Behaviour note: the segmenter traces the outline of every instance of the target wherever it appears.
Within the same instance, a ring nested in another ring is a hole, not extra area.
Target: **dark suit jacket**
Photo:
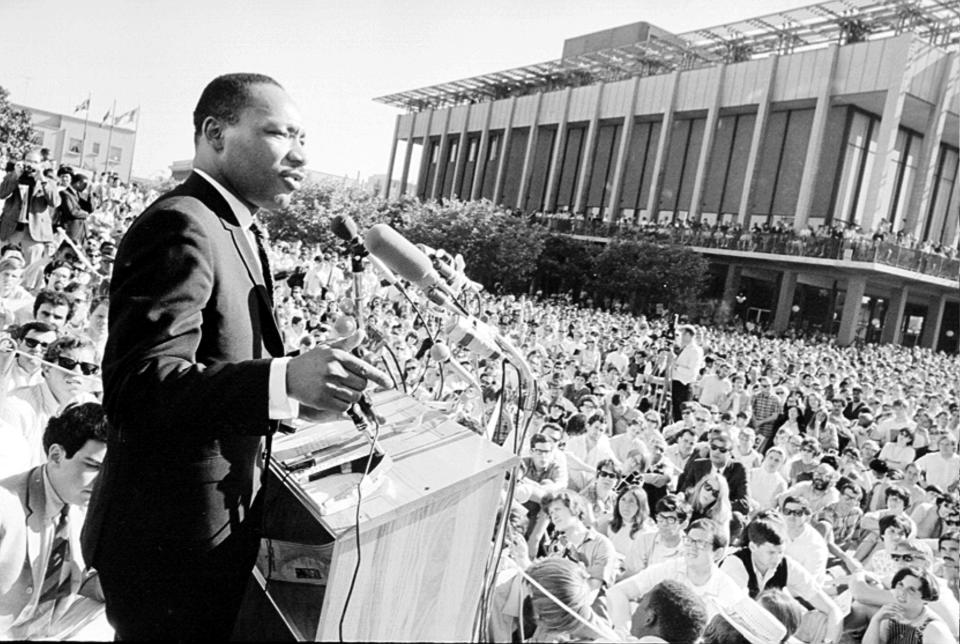
[[[27,231],[34,242],[53,242],[52,218],[59,199],[54,182],[48,179],[40,179],[31,196],[27,211]],[[6,174],[0,183],[0,198],[5,200],[0,218],[0,241],[6,241],[15,233],[20,214],[24,204],[20,189],[19,176],[11,172]]]
[[[732,510],[742,512],[746,517],[749,513],[746,470],[740,462],[731,460],[724,469],[723,474],[730,488],[730,498]],[[678,483],[678,493],[695,486],[712,468],[712,464],[709,458],[691,459]]]
[[[60,204],[57,208],[55,226],[63,227],[68,237],[78,245],[82,245],[86,236],[86,220],[92,210],[89,200],[81,197],[71,185],[60,192]]]
[[[262,436],[268,433],[268,388],[270,357],[283,355],[283,346],[253,248],[223,197],[203,178],[193,173],[184,183],[149,206],[134,222],[119,245],[111,286],[108,339],[103,363],[105,407],[111,424],[106,458],[90,507],[84,539],[89,561],[100,570],[111,558],[132,557],[149,549],[166,552],[211,550],[239,528],[249,528],[249,510],[259,482],[259,455]]]

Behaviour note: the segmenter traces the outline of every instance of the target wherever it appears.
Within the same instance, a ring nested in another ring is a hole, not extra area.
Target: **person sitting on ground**
[[[707,622],[707,611],[705,603],[690,587],[676,580],[668,579],[656,584],[641,598],[633,614],[630,632],[637,642],[649,644],[662,644],[697,641]]]
[[[629,554],[636,539],[644,532],[653,532],[657,529],[650,516],[647,496],[642,487],[637,485],[630,485],[621,487],[614,506],[612,516],[605,528],[605,533],[610,539],[619,554],[625,559]]]
[[[624,568],[627,574],[634,574],[651,566],[681,556],[681,544],[689,516],[689,508],[681,495],[667,494],[660,499],[655,506],[654,520],[658,529],[654,532],[641,532],[634,541],[624,563]]]
[[[729,498],[729,489],[724,477],[715,473],[710,473],[702,478],[688,494],[688,502],[691,508],[691,522],[704,518],[713,520],[720,531],[724,532],[729,542],[730,523],[733,515]]]
[[[786,496],[781,505],[781,512],[785,519],[788,541],[783,553],[798,562],[821,584],[825,581],[827,564],[829,553],[827,545],[823,537],[811,524],[811,513],[808,502],[801,497]]]
[[[616,463],[611,459],[604,459],[598,463],[595,478],[580,492],[588,506],[589,510],[587,524],[604,533],[612,517],[617,498],[617,487],[622,478],[621,472]]]
[[[784,451],[780,447],[773,446],[768,449],[760,467],[751,469],[748,473],[748,487],[751,506],[751,511],[757,511],[777,508],[777,498],[787,490],[787,482],[780,473],[785,457]]]
[[[605,620],[592,609],[594,590],[589,575],[581,565],[567,559],[550,557],[534,562],[526,572],[535,583],[527,582],[531,611],[536,629],[530,640],[543,642],[564,641],[590,641],[611,638],[614,633]]]
[[[862,640],[863,644],[898,644],[902,643],[945,644],[956,642],[956,638],[952,637],[946,624],[930,611],[928,603],[939,598],[938,588],[930,573],[912,566],[899,569],[892,579],[895,600],[886,604],[873,616]]]

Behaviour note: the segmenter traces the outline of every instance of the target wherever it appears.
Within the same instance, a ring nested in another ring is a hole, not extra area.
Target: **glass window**
[[[92,154],[95,155],[99,155],[101,147],[99,142],[94,142],[92,146]]]
[[[108,159],[109,163],[114,164],[118,164],[121,162],[122,154],[122,148],[115,146],[111,146],[109,155]]]
[[[71,138],[69,142],[68,151],[69,154],[81,154],[82,139]]]
[[[851,111],[841,174],[838,181],[833,216],[834,220],[855,223],[861,223],[866,199],[864,194],[868,188],[876,151],[878,118],[860,111]]]
[[[906,130],[901,129],[898,133],[896,144],[895,173],[894,172],[895,182],[891,198],[889,216],[891,232],[895,232],[901,228],[905,222],[914,180],[917,172],[918,156],[921,138]]]
[[[955,213],[957,204],[951,204],[957,175],[959,157],[956,149],[941,145],[934,186],[934,192],[924,231],[924,239],[937,243],[948,241],[943,239],[947,228],[947,213]]]

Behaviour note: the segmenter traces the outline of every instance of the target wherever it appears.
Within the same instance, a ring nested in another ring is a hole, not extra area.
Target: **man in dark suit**
[[[261,511],[258,499],[262,440],[280,419],[296,416],[298,404],[341,413],[358,400],[370,380],[387,387],[385,375],[340,347],[321,347],[293,358],[283,358],[283,343],[272,312],[272,276],[253,211],[282,207],[302,180],[306,161],[301,115],[285,91],[269,76],[233,74],[216,78],[204,89],[194,113],[195,145],[194,171],[180,187],[160,197],[130,226],[117,251],[110,296],[110,330],[104,358],[104,402],[111,424],[108,453],[83,535],[89,561],[99,571],[110,620],[120,639],[222,640],[229,637],[258,546]]]
[[[64,172],[71,177],[68,185],[59,191],[60,203],[56,212],[56,227],[63,228],[65,233],[78,247],[82,247],[86,238],[87,229],[86,220],[93,209],[89,199],[83,195],[88,185],[86,174],[78,171],[70,171],[68,169]]]
[[[741,463],[732,459],[731,451],[733,444],[729,435],[725,432],[709,432],[709,458],[692,458],[678,481],[677,491],[683,492],[693,487],[705,476],[713,470],[722,474],[729,485],[731,506],[733,511],[741,512],[745,516],[749,514],[746,471]]]
[[[54,241],[52,226],[53,211],[58,206],[58,197],[55,182],[44,176],[40,153],[36,150],[26,153],[20,170],[17,166],[9,171],[0,183],[0,198],[5,200],[0,218],[0,242],[18,245],[23,253],[28,265],[42,258],[47,244]]]

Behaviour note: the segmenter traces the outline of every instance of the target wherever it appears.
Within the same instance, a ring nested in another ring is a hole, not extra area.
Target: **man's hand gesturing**
[[[319,347],[292,359],[287,366],[286,378],[288,395],[301,403],[317,409],[342,412],[359,399],[370,382],[382,387],[392,386],[388,376],[378,369],[348,351],[360,341],[358,333],[329,346]]]

